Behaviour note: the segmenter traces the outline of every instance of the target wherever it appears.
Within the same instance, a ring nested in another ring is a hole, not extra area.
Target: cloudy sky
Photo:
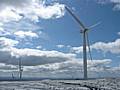
[[[89,34],[90,44],[93,60],[91,61],[88,54],[88,73],[89,77],[103,77],[119,76],[120,74],[120,24],[119,26],[120,20],[120,0],[0,0],[0,77],[6,76],[10,77],[13,73],[15,77],[18,77],[18,63],[21,58],[23,69],[23,77],[42,77],[63,78],[61,77],[68,78],[83,78],[82,43],[82,36],[80,33],[80,27],[65,9],[66,5],[79,17],[84,24],[88,27],[97,23],[100,24],[90,29]]]

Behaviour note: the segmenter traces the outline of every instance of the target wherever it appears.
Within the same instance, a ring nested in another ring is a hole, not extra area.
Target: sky
[[[65,6],[68,6],[79,18],[84,24],[88,28],[95,24],[100,23],[98,25],[90,29],[88,33],[89,35],[90,46],[93,59],[91,62],[88,53],[88,77],[119,77],[120,73],[120,30],[119,32],[120,27],[119,22],[120,24],[120,0],[0,0],[0,31],[0,77],[11,77],[12,73],[16,77],[18,77],[18,63],[20,59],[22,61],[23,73],[23,77],[37,77],[44,78],[42,77],[53,78],[82,78],[83,76],[82,42],[82,34],[80,33],[80,29],[79,25],[65,9]]]

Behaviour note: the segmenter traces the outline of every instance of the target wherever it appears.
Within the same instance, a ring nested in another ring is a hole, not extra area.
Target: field
[[[120,79],[112,79],[108,78],[110,79],[102,79],[86,80],[49,80],[33,81],[1,81],[0,84],[0,90],[120,90]]]

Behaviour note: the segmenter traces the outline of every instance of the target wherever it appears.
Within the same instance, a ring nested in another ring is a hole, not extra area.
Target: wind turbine
[[[14,74],[12,72],[12,79],[14,79]]]
[[[92,59],[91,52],[89,43],[88,34],[89,29],[92,28],[98,25],[99,24],[101,23],[99,23],[92,25],[88,30],[88,28],[84,26],[84,25],[76,15],[72,12],[68,6],[65,6],[65,8],[69,13],[76,21],[79,25],[81,30],[81,32],[83,35],[83,64],[84,74],[84,78],[85,80],[88,79],[87,68],[87,46],[88,44],[88,49],[90,57],[91,61]]]
[[[22,73],[23,71],[21,58],[19,58],[19,78],[22,79]]]

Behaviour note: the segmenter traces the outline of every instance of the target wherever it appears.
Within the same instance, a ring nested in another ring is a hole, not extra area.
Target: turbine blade
[[[99,25],[100,23],[101,25],[101,20],[100,22],[96,22],[98,23],[92,25],[89,27],[88,28],[87,30],[86,28],[86,32],[90,31],[91,29]]]
[[[88,51],[91,62],[93,60],[91,52],[90,44],[88,34],[86,31],[86,38],[88,47]]]
[[[89,29],[91,29],[99,25],[100,23],[101,25],[101,21],[98,22],[90,26]]]
[[[65,6],[65,8],[69,13],[76,21],[80,26],[82,30],[85,30],[86,29],[84,25],[80,20],[78,17],[79,16],[77,16],[72,12],[68,6]]]

